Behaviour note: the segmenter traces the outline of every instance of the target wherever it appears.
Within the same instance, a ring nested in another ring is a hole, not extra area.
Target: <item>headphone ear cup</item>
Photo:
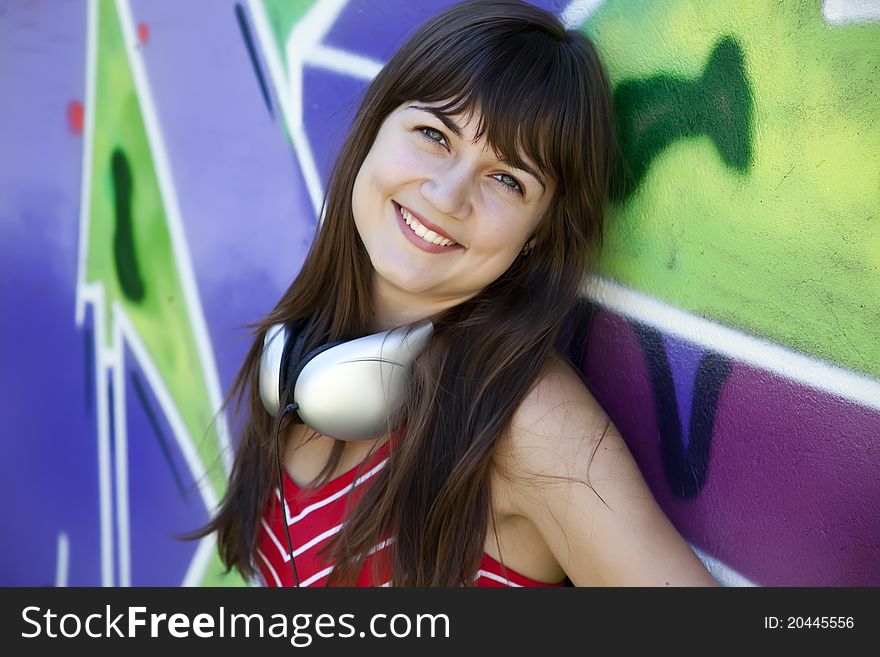
[[[307,322],[302,320],[292,322],[275,324],[268,329],[265,335],[260,362],[259,380],[260,394],[263,405],[270,414],[274,416],[278,415],[287,384],[288,364],[291,360],[296,363],[303,348],[304,334]]]
[[[299,376],[303,369],[314,357],[327,350],[347,342],[347,340],[338,340],[320,345],[303,356],[301,354],[303,347],[304,339],[304,335],[300,335],[290,352],[286,361],[282,360],[282,379],[281,390],[288,390],[287,400],[294,401],[296,383]]]
[[[300,373],[307,364],[320,353],[346,342],[344,339],[322,344],[303,355],[308,324],[308,320],[299,320],[286,324],[287,340],[281,357],[279,377],[279,399],[284,399],[287,391],[286,399],[290,402],[295,401],[294,396],[296,383]]]

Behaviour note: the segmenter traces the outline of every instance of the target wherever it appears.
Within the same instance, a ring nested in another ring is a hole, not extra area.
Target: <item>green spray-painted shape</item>
[[[104,343],[97,348],[110,348],[116,335],[112,329],[116,307],[126,314],[176,408],[206,472],[200,483],[211,488],[215,498],[220,498],[227,484],[214,423],[214,410],[208,391],[208,374],[203,367],[178,265],[164,197],[159,184],[153,145],[145,125],[114,1],[97,2],[98,24],[94,106],[92,152],[85,281],[103,288]],[[213,554],[202,584],[243,584],[236,575],[225,576],[218,555]]]
[[[721,159],[718,139],[705,135],[669,142],[663,152],[655,154],[640,184],[625,201],[610,204],[605,245],[598,268],[602,275],[680,309],[869,376],[880,377],[880,133],[880,20],[833,25],[824,20],[821,3],[768,0],[660,0],[637,4],[608,0],[592,13],[582,29],[597,43],[613,88],[629,80],[649,80],[655,77],[713,81],[702,73],[715,47],[729,35],[742,52],[751,100],[750,161],[744,174]]]
[[[705,135],[711,139],[724,163],[729,167],[742,173],[747,172],[752,156],[750,129],[752,109],[751,96],[741,49],[732,37],[724,37],[715,47],[700,78],[696,80],[684,80],[672,75],[656,75],[644,80],[625,80],[618,85],[614,93],[619,139],[626,166],[620,174],[615,191],[615,198],[628,198],[641,183],[652,161],[672,143],[679,139]]]
[[[131,169],[123,150],[116,148],[111,155],[111,172],[113,183],[115,214],[114,247],[114,258],[117,276],[123,293],[131,301],[136,303],[143,300],[145,293],[144,285],[137,262],[137,255],[134,242],[132,208],[133,185]]]

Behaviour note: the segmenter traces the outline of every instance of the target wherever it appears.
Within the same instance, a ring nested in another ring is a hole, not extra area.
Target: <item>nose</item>
[[[468,217],[471,211],[473,187],[473,174],[465,161],[459,161],[434,172],[423,181],[421,187],[421,192],[423,196],[437,211],[462,221]]]

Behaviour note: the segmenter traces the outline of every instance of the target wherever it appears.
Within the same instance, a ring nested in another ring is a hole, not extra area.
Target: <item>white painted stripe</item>
[[[302,105],[301,72],[302,62],[294,61],[295,73],[285,72],[285,66],[281,58],[281,47],[275,41],[270,23],[260,0],[250,0],[248,5],[253,22],[254,30],[262,46],[262,50],[276,94],[276,98],[286,127],[296,154],[314,213],[318,217],[323,200],[323,184],[320,179],[307,137],[302,127]]]
[[[217,435],[218,448],[227,476],[231,470],[232,450],[225,413],[221,411],[222,399],[219,377],[195,279],[172,173],[150,85],[139,44],[134,20],[128,0],[117,0],[116,4],[124,37],[132,77],[152,155],[160,193],[163,201],[173,252],[190,324],[192,329],[212,412],[216,419],[214,424]]]
[[[262,0],[248,0],[248,7],[257,40],[261,43],[261,50],[269,71],[269,75],[276,92],[276,100],[282,111],[282,117],[290,129],[289,121],[293,111],[289,104],[290,100],[287,88],[287,83],[284,65],[280,55],[282,47],[275,41],[273,31],[269,20],[266,14]]]
[[[316,510],[332,502],[348,493],[354,487],[358,486],[365,481],[373,476],[384,467],[388,460],[387,458],[356,479],[353,483],[346,486],[335,493],[325,498],[306,507],[295,516],[291,518],[289,508],[285,505],[285,511],[287,524],[291,525],[298,522]],[[275,491],[276,498],[281,501],[280,492],[276,486]]]
[[[281,114],[292,143],[315,215],[318,218],[323,201],[323,187],[306,134],[302,127],[302,106],[301,71],[302,61],[293,64],[298,67],[296,74],[291,77],[281,57],[282,48],[275,40],[271,25],[261,0],[249,0],[248,5],[254,29],[268,68],[269,76],[276,91],[276,99],[281,110]]]
[[[704,564],[711,574],[721,585],[731,587],[755,587],[758,585],[719,560],[711,556],[691,545],[691,548]]]
[[[584,288],[583,293],[598,304],[630,319],[649,325],[667,334],[730,357],[735,360],[862,405],[880,411],[880,381],[803,354],[764,339],[755,337],[691,314],[602,277],[593,276]]]
[[[97,436],[100,522],[101,532],[101,560],[102,586],[108,587],[114,584],[114,568],[112,504],[112,482],[110,448],[109,406],[106,371],[107,365],[103,362],[105,338],[105,317],[104,292],[102,287],[87,285],[82,293],[84,300],[93,301],[93,315],[95,350],[95,382]]]
[[[300,582],[300,587],[307,587],[324,577],[328,575],[332,572],[333,568],[332,566],[319,571],[307,579]]]
[[[302,127],[303,111],[303,91],[302,87],[304,63],[314,48],[322,41],[349,0],[317,0],[307,12],[293,26],[284,45],[285,60],[287,65],[287,85],[291,100],[290,107],[291,112],[290,125],[296,128]]]
[[[64,532],[60,532],[57,539],[56,558],[56,568],[55,587],[68,587],[69,565],[69,536]]]
[[[104,296],[102,287],[86,283],[87,258],[91,204],[91,189],[93,170],[94,131],[96,108],[95,95],[97,68],[98,16],[97,0],[90,0],[87,5],[85,90],[84,109],[83,158],[82,164],[79,238],[75,322],[78,327],[82,327],[85,321],[85,308],[88,303],[92,303],[94,308],[94,381],[90,383],[95,387],[99,499],[101,574],[101,586],[113,586],[114,569],[111,477],[107,388],[107,381],[105,377],[105,329]]]
[[[269,560],[262,551],[258,547],[257,554],[266,566],[273,578],[277,587],[281,587],[282,583],[278,574],[274,568]]]
[[[131,544],[130,537],[127,432],[127,418],[125,398],[125,378],[124,373],[125,361],[124,338],[122,334],[122,324],[117,317],[120,313],[122,307],[115,301],[111,309],[112,346],[117,352],[117,357],[112,369],[111,375],[113,380],[113,408],[115,459],[116,527],[119,565],[119,576],[118,585],[122,587],[131,587]]]
[[[303,123],[303,70],[307,60],[314,65],[346,73],[355,77],[362,77],[375,68],[373,60],[331,49],[323,49],[320,44],[346,4],[348,0],[318,0],[294,26],[282,49],[275,41],[269,20],[261,3],[257,0],[250,0],[248,5],[257,37],[260,42],[287,129],[291,139],[316,219],[321,223],[323,219],[321,211],[324,194],[324,188]],[[282,61],[280,50],[285,54]]]
[[[473,581],[477,581],[481,577],[485,577],[489,579],[493,580],[511,587],[521,587],[521,585],[513,582],[508,579],[496,574],[485,570],[481,569],[477,571]]]
[[[193,587],[200,586],[205,576],[209,564],[211,560],[216,553],[216,534],[210,534],[199,541],[199,544],[195,554],[190,563],[181,585],[183,587]]]
[[[323,186],[303,123],[304,105],[303,72],[305,61],[312,49],[322,40],[345,5],[348,0],[318,0],[293,28],[285,44],[284,50],[287,67],[287,91],[291,113],[287,118],[288,127],[310,197],[316,217],[320,215],[324,192]]]
[[[384,63],[363,56],[319,44],[313,47],[304,59],[304,63],[313,67],[322,69],[368,81],[372,80],[382,69]]]
[[[301,98],[303,68],[305,62],[313,50],[319,46],[347,4],[349,0],[317,0],[292,28],[284,46],[290,90],[295,93],[299,90]],[[302,104],[291,106],[300,125],[302,120]]]
[[[113,314],[120,327],[121,335],[131,351],[134,359],[138,364],[161,409],[188,466],[207,510],[212,514],[218,506],[218,499],[208,477],[207,471],[170,392],[164,382],[146,347],[122,306]]]
[[[867,22],[880,21],[880,1],[876,0],[825,0],[823,4],[823,14],[827,23],[838,25],[855,22]]]
[[[94,133],[96,108],[95,97],[97,58],[98,21],[97,0],[90,0],[87,5],[86,47],[85,96],[83,103],[84,110],[83,153],[80,192],[79,237],[77,263],[77,285],[75,311],[75,322],[77,327],[81,327],[85,319],[85,299],[83,295],[86,283],[87,254],[90,222],[92,173],[93,167]]]
[[[565,25],[566,29],[578,29],[594,11],[604,4],[605,0],[572,0],[565,9],[560,16],[561,22]]]
[[[217,504],[217,499],[207,480],[205,470],[170,395],[123,307],[115,302],[111,309],[113,340],[110,348],[104,348],[104,293],[102,285],[90,284],[83,287],[82,300],[94,307],[97,416],[102,559],[102,586],[114,585],[114,567],[111,477],[109,422],[109,403],[106,383],[108,373],[114,382],[114,427],[116,451],[115,473],[116,477],[116,511],[120,569],[118,585],[130,585],[130,546],[127,451],[127,425],[124,408],[124,345],[128,345],[158,401],[197,484],[206,508],[212,512]],[[188,570],[184,585],[194,585],[205,572],[214,545],[212,537],[203,540]]]
[[[124,382],[124,349],[127,345],[140,369],[147,385],[152,391],[179,447],[208,513],[213,514],[218,505],[218,499],[208,478],[206,469],[170,392],[124,308],[121,304],[114,302],[112,311],[114,334],[114,348],[117,352],[114,372],[118,372],[119,381]],[[203,578],[215,550],[215,536],[211,535],[202,539],[187,569],[181,586],[197,586]],[[124,500],[124,533],[120,527],[120,560],[125,554],[128,561],[128,584],[121,585],[130,585],[130,556],[128,520],[129,508],[128,498],[127,455],[122,464],[117,453],[117,494],[120,487],[124,486],[126,493]],[[127,436],[127,426],[124,422],[117,431],[117,436]],[[123,511],[118,509],[121,519]],[[123,536],[125,540],[123,552]]]

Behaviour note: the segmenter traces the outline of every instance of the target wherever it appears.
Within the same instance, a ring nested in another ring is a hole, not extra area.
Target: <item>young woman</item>
[[[555,344],[601,242],[603,209],[612,168],[613,130],[607,78],[592,46],[581,33],[565,30],[553,15],[525,3],[498,0],[457,5],[424,24],[400,49],[372,82],[336,163],[326,196],[325,218],[299,274],[258,329],[232,392],[247,404],[244,428],[227,492],[217,516],[200,533],[216,531],[223,563],[250,578],[260,573],[267,584],[435,586],[486,585],[712,585],[713,579],[655,502],[623,440]],[[430,320],[434,331],[413,365],[394,423],[382,436],[355,441],[333,439],[296,420],[295,412],[273,417],[260,398],[260,366],[267,330],[279,323],[302,326],[301,354],[331,341],[348,340]],[[274,435],[280,431],[280,467],[276,469]]]

